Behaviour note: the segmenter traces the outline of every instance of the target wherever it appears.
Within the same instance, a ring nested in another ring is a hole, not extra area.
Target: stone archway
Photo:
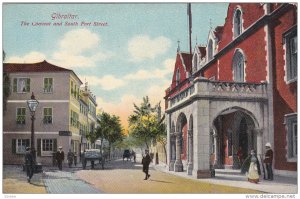
[[[183,165],[182,160],[186,160],[187,144],[187,119],[184,113],[180,113],[177,120],[176,125],[176,130],[175,134],[176,140],[176,159],[174,165],[174,171],[177,172],[182,172],[183,170]]]
[[[257,136],[255,132],[256,127],[256,120],[251,113],[245,110],[238,107],[234,107],[223,111],[217,116],[213,122],[213,125],[216,130],[216,151],[214,155],[215,159],[215,168],[226,168],[239,169],[242,163],[239,158],[238,155],[239,148],[241,148],[243,161],[247,157],[251,149],[257,149]]]

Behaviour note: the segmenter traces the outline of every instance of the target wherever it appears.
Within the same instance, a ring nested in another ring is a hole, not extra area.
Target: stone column
[[[170,158],[169,167],[169,171],[174,171],[175,155],[175,151],[176,151],[174,143],[175,137],[174,133],[171,133],[170,136]]]
[[[174,165],[174,171],[177,172],[182,172],[183,170],[183,166],[181,158],[181,153],[180,140],[181,132],[175,132],[176,140],[176,159]]]
[[[257,154],[258,158],[260,158],[259,156],[263,157],[263,146],[264,148],[263,141],[263,129],[259,129],[257,128],[252,131],[256,134],[253,134],[256,136],[257,140]]]
[[[192,129],[189,129],[188,132],[188,146],[189,150],[188,150],[189,152],[188,156],[188,160],[187,173],[188,175],[192,175],[193,165],[193,133]]]

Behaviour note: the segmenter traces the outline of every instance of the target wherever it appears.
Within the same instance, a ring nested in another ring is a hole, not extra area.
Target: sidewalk
[[[47,193],[43,180],[43,175],[42,173],[38,173],[34,174],[31,180],[31,184],[27,182],[26,172],[24,172],[21,165],[3,165],[3,182],[2,180],[3,186],[3,193],[6,194],[28,194],[26,193],[35,194],[43,194]]]
[[[274,176],[274,181],[267,181],[262,179],[261,178],[259,183],[257,184],[251,183],[247,181],[247,177],[242,175],[232,175],[219,173],[217,172],[215,178],[200,179],[196,179],[202,182],[206,182],[219,185],[223,185],[235,187],[251,189],[260,191],[268,193],[285,194],[294,194],[298,193],[298,191],[297,178],[284,177],[278,176]],[[194,177],[187,175],[186,171],[182,172],[180,172],[168,171],[167,166],[165,165],[153,165],[152,163],[152,167],[156,170],[157,170],[174,175],[180,176],[185,178],[194,179],[196,178]]]

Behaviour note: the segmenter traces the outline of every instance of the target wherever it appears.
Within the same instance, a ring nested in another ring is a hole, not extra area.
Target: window
[[[286,33],[284,35],[284,42],[286,46],[286,73],[287,81],[290,82],[297,80],[297,30],[296,28],[298,27],[294,27]]]
[[[181,70],[177,69],[176,76],[176,86],[179,84],[180,80],[180,71]]]
[[[25,154],[26,150],[27,149],[25,148],[30,146],[30,140],[28,139],[17,139],[16,142],[16,147],[15,145],[16,149],[16,153],[21,154]]]
[[[52,156],[53,152],[57,151],[56,150],[57,140],[55,139],[39,139],[38,142],[39,147],[40,145],[40,149],[38,146],[38,153],[40,153],[40,155],[45,156]]]
[[[242,31],[242,14],[241,10],[237,9],[236,8],[234,15],[233,23],[234,37],[236,37],[240,35]]]
[[[44,119],[43,120],[44,124],[52,124],[52,108],[44,108],[43,115],[44,113]]]
[[[244,82],[244,57],[242,53],[238,50],[237,50],[234,55],[233,60],[233,69],[234,81],[239,82]]]
[[[25,124],[26,112],[26,108],[17,108],[16,123],[19,124]]]
[[[73,126],[77,128],[79,128],[79,117],[78,113],[75,112],[71,110],[71,117],[70,124]]]
[[[53,91],[53,78],[44,78],[44,93],[52,93]]]
[[[288,148],[287,146],[288,151],[286,152],[288,152],[287,157],[288,155],[288,161],[297,161],[297,114],[295,113],[293,114],[291,114],[285,115],[285,123],[287,131],[287,140]]]
[[[25,93],[30,92],[30,79],[28,78],[14,78],[13,83],[13,92],[21,93]]]
[[[43,139],[42,142],[42,151],[51,151],[52,153],[53,149],[53,140],[51,139]]]
[[[213,57],[213,42],[210,38],[208,45],[208,61],[210,61]]]
[[[71,86],[70,87],[71,91],[71,95],[73,95],[73,91],[74,93],[73,88],[73,81],[71,81]]]

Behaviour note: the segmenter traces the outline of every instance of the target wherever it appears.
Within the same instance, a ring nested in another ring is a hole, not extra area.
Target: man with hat
[[[149,150],[147,148],[145,151],[145,155],[142,160],[143,167],[143,171],[146,175],[144,180],[146,180],[150,177],[149,170],[149,165],[151,161],[151,158],[149,154]]]
[[[26,147],[25,160],[25,165],[27,177],[27,180],[30,184],[30,181],[33,175],[34,171],[34,160],[32,152],[30,151],[30,147]]]
[[[56,158],[59,170],[62,170],[62,163],[64,160],[64,152],[62,150],[62,146],[59,146],[59,151],[57,151],[56,156]]]
[[[266,164],[267,176],[267,180],[273,180],[272,162],[273,158],[273,152],[271,148],[271,144],[269,142],[265,144],[266,149],[264,163]]]

